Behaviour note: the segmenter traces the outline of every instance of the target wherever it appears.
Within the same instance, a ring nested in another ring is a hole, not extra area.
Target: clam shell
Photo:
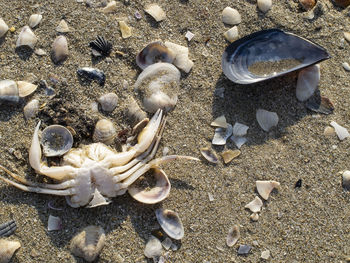
[[[14,254],[21,246],[20,242],[16,241],[12,241],[5,239],[0,239],[0,262],[3,263],[9,263]]]
[[[101,36],[97,36],[97,39],[89,43],[89,45],[92,49],[92,51],[93,55],[98,56],[108,56],[111,52],[112,48],[112,44],[103,37]]]
[[[218,158],[216,154],[213,150],[208,148],[209,147],[204,147],[206,148],[201,148],[200,151],[204,158],[211,163],[217,164],[218,162]]]
[[[25,81],[17,81],[18,90],[19,94],[20,97],[24,97],[28,96],[34,92],[37,88],[38,86],[29,82]]]
[[[34,49],[35,44],[36,44],[38,39],[30,28],[29,26],[24,26],[21,31],[18,37],[16,44],[16,48],[18,48],[22,46],[28,46],[32,49]]]
[[[60,33],[66,33],[70,31],[69,27],[66,21],[65,20],[61,20],[57,27],[56,26],[56,31]]]
[[[62,35],[58,36],[58,38],[57,36],[52,45],[51,57],[53,61],[53,62],[57,64],[62,62],[67,59],[69,53],[68,48],[68,43],[66,37]]]
[[[40,14],[34,14],[30,16],[28,23],[29,27],[34,28],[40,23],[42,19],[42,15]]]
[[[43,151],[44,155],[48,157],[57,156],[63,155],[71,149],[73,144],[73,137],[70,131],[66,128],[60,125],[51,125],[47,127],[42,131],[41,139],[41,143],[43,147]]]
[[[184,234],[184,230],[183,225],[179,216],[177,213],[171,210],[161,208],[156,210],[156,215],[158,222],[166,234],[170,237],[174,239],[179,240],[183,238]]]
[[[19,100],[19,94],[18,87],[15,81],[11,80],[1,80],[0,83],[0,102],[3,101],[13,102],[17,103]]]
[[[152,172],[156,182],[156,185],[152,187],[151,185],[150,190],[140,187],[139,187],[138,183],[140,182],[141,178],[140,178],[128,188],[128,193],[136,200],[142,203],[150,204],[154,204],[160,202],[166,198],[169,194],[170,193],[171,185],[168,178],[163,170],[159,168],[153,168],[151,172]]]
[[[256,113],[256,118],[260,126],[264,131],[268,132],[272,127],[277,126],[279,120],[278,116],[275,112],[271,112],[263,109],[258,109]]]
[[[297,85],[296,90],[296,96],[298,100],[302,102],[310,98],[313,94],[317,88],[318,84],[320,80],[320,67],[318,64],[306,68],[300,71],[298,75]]]
[[[225,39],[232,43],[234,41],[238,38],[238,28],[239,27],[235,26],[225,32],[224,35]]]
[[[151,16],[158,22],[159,22],[165,19],[166,17],[166,15],[162,8],[157,4],[153,3],[148,5],[147,5],[144,10],[147,13]]]
[[[147,242],[145,247],[144,254],[147,258],[155,258],[161,256],[163,251],[161,241],[160,243],[159,239],[153,236],[151,236],[149,240]]]
[[[227,78],[236,83],[241,84],[248,84],[270,79],[276,77],[307,67],[331,57],[324,48],[306,39],[291,33],[288,33],[278,29],[270,29],[253,33],[234,42],[227,47],[222,57],[222,69]]]
[[[89,262],[94,261],[101,252],[104,246],[105,242],[105,232],[101,227],[97,226],[88,226],[76,235],[73,238],[70,243],[70,249],[72,254],[76,256],[84,259]]]
[[[8,26],[2,18],[0,18],[0,38],[4,36],[7,32],[9,28]]]
[[[259,194],[264,200],[267,200],[271,192],[274,188],[278,188],[280,185],[280,183],[275,181],[258,181],[260,180],[256,181],[256,187]],[[254,211],[253,211],[251,212],[256,212]]]
[[[228,247],[231,247],[235,245],[240,237],[240,233],[239,226],[237,225],[233,225],[235,226],[231,227],[226,238],[226,243]]]
[[[264,13],[268,12],[271,9],[272,5],[272,0],[257,0],[257,5],[260,11]]]
[[[223,10],[222,15],[222,21],[226,24],[231,25],[235,25],[240,23],[241,21],[241,16],[239,13],[236,9],[229,7],[227,7]]]
[[[93,141],[96,142],[101,142],[108,145],[108,144],[112,144],[116,135],[117,135],[115,126],[114,125],[110,120],[106,119],[100,119],[96,124],[95,129],[93,135]]]
[[[249,209],[251,212],[256,213],[261,211],[261,207],[263,206],[263,203],[261,199],[257,196],[256,195],[255,199],[246,205],[245,208]]]
[[[99,104],[100,103],[102,110],[106,111],[107,112],[111,112],[117,107],[118,103],[118,96],[114,93],[109,93],[102,95],[98,100]]]
[[[36,99],[34,99],[27,103],[27,104],[23,109],[25,119],[27,120],[36,116],[38,112],[39,108],[39,101]]]

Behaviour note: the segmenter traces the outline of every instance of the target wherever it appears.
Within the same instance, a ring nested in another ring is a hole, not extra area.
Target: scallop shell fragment
[[[256,181],[256,187],[259,194],[264,200],[267,200],[271,192],[274,188],[279,188],[280,184],[279,182],[273,181],[258,181],[260,180]],[[254,212],[253,210],[252,212]]]
[[[69,26],[68,25],[66,21],[62,19],[56,28],[56,31],[60,33],[65,33],[70,32]]]
[[[112,144],[116,136],[117,135],[115,126],[114,125],[110,120],[106,119],[100,119],[96,124],[95,129],[93,135],[93,141],[96,142],[101,142],[108,145],[108,144]]]
[[[95,56],[108,56],[111,52],[112,48],[112,44],[103,37],[101,36],[97,36],[97,39],[89,43],[89,47],[90,46],[92,50],[92,54]]]
[[[235,245],[240,237],[240,233],[239,226],[237,225],[233,225],[235,226],[231,227],[226,238],[226,243],[228,247],[231,247]]]
[[[317,64],[304,69],[299,72],[296,90],[296,96],[298,100],[303,102],[304,101],[311,97],[317,88],[318,84],[320,80],[320,66]]]
[[[265,131],[268,132],[272,127],[277,126],[279,119],[277,115],[277,113],[268,111],[263,109],[258,109],[256,113],[256,118],[258,122],[260,127]]]
[[[38,86],[29,82],[25,81],[17,81],[18,90],[19,94],[20,97],[24,97],[28,96],[34,92],[37,88]]]
[[[71,133],[68,129],[63,126],[59,125],[51,125],[47,127],[42,131],[41,139],[41,143],[43,147],[43,152],[45,156],[49,157],[56,156],[60,156],[64,154],[69,151],[72,147],[73,143],[73,137]]]
[[[211,163],[217,164],[218,162],[218,158],[215,152],[211,149],[207,147],[203,148],[201,148],[200,151],[202,155],[205,159]]]
[[[343,140],[350,136],[350,135],[347,129],[341,126],[334,121],[333,120],[330,124],[335,130],[336,133],[339,139],[339,140]]]
[[[172,238],[178,240],[182,239],[184,235],[184,230],[183,225],[179,216],[177,213],[171,210],[161,208],[156,210],[156,215],[158,222],[167,235]]]
[[[233,8],[229,7],[227,7],[223,10],[222,15],[222,20],[225,24],[234,25],[239,24],[241,21],[241,16],[237,10]]]
[[[23,109],[25,119],[27,120],[36,116],[39,110],[39,101],[36,99],[34,99],[27,103]]]
[[[89,262],[91,262],[95,260],[101,252],[104,246],[105,242],[105,232],[101,227],[97,226],[89,226],[85,228],[75,236],[73,238],[70,243],[70,249],[73,255],[80,257]]]
[[[29,19],[28,24],[31,28],[34,28],[40,23],[42,19],[42,15],[40,14],[35,14],[31,15]]]
[[[2,38],[7,32],[9,28],[8,26],[2,18],[0,18],[0,38]]]
[[[256,195],[255,199],[246,205],[245,208],[249,209],[251,212],[256,213],[261,211],[261,207],[263,206],[263,203],[261,199],[257,196]]]
[[[118,97],[115,93],[111,92],[103,95],[98,99],[99,104],[100,103],[102,110],[106,111],[107,112],[111,112],[117,107],[118,103]]]
[[[147,13],[151,16],[158,22],[159,22],[165,19],[166,17],[166,15],[162,8],[157,4],[156,3],[152,3],[152,4],[147,5],[144,10]]]
[[[0,102],[4,101],[17,103],[19,100],[19,94],[18,87],[15,81],[11,80],[1,80],[0,83]]]
[[[36,44],[38,39],[30,28],[29,26],[24,26],[19,34],[18,38],[16,42],[16,48],[22,47],[23,46],[27,46],[31,48],[32,49],[34,49],[35,44]]]
[[[68,43],[66,37],[62,35],[59,35],[54,41],[52,45],[52,48],[51,57],[53,61],[53,62],[57,64],[62,62],[67,59],[69,53],[68,48]]]
[[[15,253],[21,246],[20,242],[16,241],[12,241],[5,239],[0,239],[0,262],[2,263],[6,263],[10,262],[11,259]]]
[[[159,240],[159,239],[153,236],[152,235],[148,241],[147,242],[144,251],[144,255],[148,258],[156,258],[162,255],[163,251],[162,244]]]
[[[242,124],[238,122],[236,122],[233,127],[233,135],[236,136],[243,136],[247,134],[247,130],[249,129],[249,126]]]

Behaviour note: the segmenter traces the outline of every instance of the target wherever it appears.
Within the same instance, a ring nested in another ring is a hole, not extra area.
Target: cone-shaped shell
[[[0,239],[0,263],[9,263],[16,250],[20,248],[21,246],[20,242],[16,241],[12,241],[4,239]]]
[[[52,50],[51,57],[54,63],[60,63],[67,59],[69,53],[68,50],[68,43],[66,37],[61,35],[62,36],[58,36],[54,41],[52,45]]]
[[[184,234],[184,230],[183,225],[179,216],[176,212],[173,211],[168,209],[163,209],[161,208],[156,210],[156,216],[159,223],[162,228],[166,233],[168,236],[174,239],[179,240],[183,238]]]
[[[30,95],[31,94],[36,90],[38,86],[29,82],[25,81],[17,81],[17,84],[20,98],[21,97],[25,97]]]
[[[38,39],[30,28],[29,26],[24,26],[21,31],[19,35],[17,40],[16,45],[17,48],[23,46],[28,46],[32,49],[34,49],[35,44],[36,44]]]
[[[8,26],[2,18],[0,18],[0,38],[4,36],[8,30],[9,28]]]
[[[116,130],[114,125],[110,120],[106,119],[100,119],[96,124],[94,132],[93,137],[94,142],[101,142],[108,145],[108,144],[112,144],[116,135]]]

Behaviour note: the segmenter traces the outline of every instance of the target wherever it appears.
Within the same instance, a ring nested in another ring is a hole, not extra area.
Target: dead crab
[[[39,134],[40,121],[37,125],[34,132],[29,153],[29,162],[32,168],[38,173],[53,179],[59,183],[55,184],[39,184],[23,178],[11,172],[2,166],[0,168],[18,182],[16,182],[1,176],[0,179],[24,191],[62,196],[66,196],[67,202],[71,207],[78,207],[82,206],[93,207],[101,205],[105,205],[109,203],[109,198],[124,194],[137,179],[151,169],[155,168],[158,176],[164,176],[168,184],[168,190],[170,190],[170,185],[165,173],[159,173],[158,165],[165,162],[181,158],[181,159],[198,160],[195,158],[186,156],[170,155],[153,159],[158,148],[165,122],[165,117],[162,110],[158,110],[148,123],[138,135],[136,144],[123,152],[118,152],[102,143],[93,143],[89,145],[84,145],[78,148],[73,148],[63,156],[62,166],[48,166],[46,161],[42,159],[42,152],[39,140]],[[162,198],[158,198],[157,201],[161,201],[166,197],[167,193]],[[145,203],[152,203],[152,201],[148,202],[146,197]],[[132,195],[136,200],[143,201],[137,198]],[[158,184],[155,188],[159,188]]]

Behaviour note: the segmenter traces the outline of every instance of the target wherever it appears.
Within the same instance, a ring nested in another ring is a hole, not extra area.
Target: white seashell
[[[324,133],[322,133],[326,136],[331,136],[335,134],[335,130],[334,128],[330,126],[326,126],[324,130]]]
[[[39,101],[36,99],[34,99],[32,100],[26,104],[26,105],[23,109],[25,119],[27,120],[36,116],[39,110]]]
[[[343,68],[347,71],[350,71],[350,66],[347,62],[343,62],[345,63],[342,63]]]
[[[214,138],[213,136],[212,143],[214,145],[225,145],[227,140],[232,134],[233,129],[231,124],[228,124],[228,125],[227,129],[220,128],[216,128],[215,131]]]
[[[137,103],[134,98],[130,97],[129,96],[126,100],[127,107],[126,108],[126,114],[127,114],[129,118],[134,119],[135,122],[138,122],[146,118],[147,118],[147,114],[143,111]]]
[[[266,260],[268,260],[270,257],[270,251],[269,250],[265,250],[261,252],[261,254],[260,258]]]
[[[330,124],[335,130],[335,131],[337,135],[340,140],[344,140],[346,138],[350,136],[350,135],[347,129],[341,126],[334,121],[333,120]]]
[[[235,245],[240,237],[240,233],[239,226],[237,225],[233,225],[235,226],[231,227],[226,238],[226,243],[228,247],[231,247]]]
[[[247,141],[248,140],[244,137],[236,136],[232,136],[231,139],[235,144],[238,149],[240,149]]]
[[[204,147],[206,148],[201,148],[200,151],[204,158],[208,161],[212,163],[217,164],[218,162],[218,158],[216,154],[213,150],[208,148],[209,147]]]
[[[102,95],[98,100],[99,104],[100,103],[102,110],[106,111],[107,112],[111,112],[117,107],[118,103],[118,96],[114,93],[109,93]]]
[[[67,59],[69,53],[68,50],[68,45],[66,37],[62,35],[61,35],[57,37],[56,38],[53,43],[52,46],[51,59],[52,57],[53,62],[57,64],[62,62],[66,59]]]
[[[2,18],[0,18],[0,38],[4,36],[7,32],[9,28],[8,26]]]
[[[19,94],[20,97],[24,97],[28,96],[34,92],[37,88],[38,86],[29,82],[25,81],[17,81],[18,90]]]
[[[158,257],[162,255],[163,251],[162,245],[160,241],[156,237],[152,236],[151,236],[147,243],[145,247],[144,254],[147,258],[153,258],[151,259]]]
[[[158,22],[159,22],[165,19],[166,17],[166,15],[162,8],[157,4],[153,3],[148,5],[147,5],[144,10],[147,13],[151,16]]]
[[[57,217],[50,215],[48,221],[48,228],[47,226],[48,231],[52,231],[61,230],[62,228],[62,222],[60,218],[58,217]]]
[[[298,77],[296,91],[296,96],[298,100],[303,102],[304,101],[311,97],[312,95],[315,91],[318,85],[320,78],[320,67],[318,64],[311,66],[304,69],[299,72]]]
[[[56,31],[60,33],[65,33],[70,32],[69,26],[68,25],[66,21],[62,19],[56,28]]]
[[[224,115],[222,115],[218,117],[209,125],[216,127],[227,128],[228,124],[226,121],[226,119]]]
[[[257,213],[252,213],[250,217],[251,220],[254,221],[258,221],[259,217],[259,214]]]
[[[255,199],[246,205],[245,208],[249,209],[251,212],[256,213],[261,211],[261,207],[263,206],[263,203],[261,199],[257,196],[256,195]]]
[[[23,46],[28,46],[32,49],[34,49],[35,44],[36,44],[38,39],[30,28],[29,26],[24,26],[21,31],[18,37],[16,44],[16,48]]]
[[[174,53],[175,57],[173,64],[180,69],[187,73],[190,71],[194,64],[193,61],[188,58],[188,54],[189,54],[188,48],[171,42],[166,41],[164,44],[168,48]]]
[[[185,38],[189,41],[191,41],[193,38],[195,34],[189,31],[187,31],[185,35]]]
[[[174,239],[179,240],[183,238],[184,234],[184,230],[183,225],[179,216],[177,213],[171,210],[167,209],[160,208],[156,210],[156,215],[158,222],[159,223],[161,227],[168,236]]]
[[[5,239],[0,239],[0,262],[2,263],[6,263],[10,262],[11,259],[15,253],[21,246],[20,242],[16,241],[12,241]]]
[[[348,170],[343,172],[342,173],[342,183],[343,187],[347,190],[350,190],[350,171]]]
[[[117,11],[118,7],[117,9],[116,1],[112,1],[108,3],[107,6],[106,6],[100,11],[103,13],[111,13]]]
[[[270,112],[263,109],[258,109],[256,113],[256,118],[260,126],[264,131],[268,132],[272,127],[277,126],[279,119],[276,113],[274,112]]]
[[[163,245],[164,249],[169,250],[171,248],[172,244],[172,240],[170,238],[166,237],[162,242],[162,247]]]
[[[38,48],[40,49],[36,49],[35,48],[34,53],[39,56],[43,56],[47,54],[46,53],[43,49]]]
[[[88,226],[76,235],[73,238],[70,243],[70,249],[72,254],[76,256],[84,259],[89,262],[94,261],[101,252],[104,246],[105,242],[105,232],[101,227],[97,226]]]
[[[96,142],[101,142],[108,145],[108,144],[112,144],[117,134],[116,131],[114,124],[109,120],[107,119],[100,119],[96,124],[93,136],[93,141]]]
[[[233,127],[233,136],[243,136],[247,134],[247,130],[249,129],[249,126],[242,124],[238,122],[236,122]]]
[[[129,27],[126,23],[126,22],[121,20],[120,22],[119,20],[119,25],[122,36],[123,40],[124,39],[128,38],[132,36],[132,32],[131,27]]]
[[[19,100],[19,94],[18,87],[15,81],[11,80],[1,80],[0,83],[0,102],[3,101],[15,102],[16,104]]]
[[[40,14],[34,14],[30,16],[28,23],[29,27],[34,28],[40,23],[42,19],[42,15]]]
[[[264,200],[267,200],[271,192],[274,188],[278,188],[280,185],[280,183],[275,181],[258,181],[260,180],[256,181],[256,187],[259,194]],[[253,210],[252,212],[254,212]]]
[[[234,41],[238,38],[239,34],[238,33],[238,28],[239,27],[235,26],[225,32],[224,35],[225,39],[232,43]]]
[[[260,11],[264,13],[265,13],[271,9],[272,5],[272,0],[257,0],[257,4]]]
[[[222,20],[225,24],[234,25],[241,23],[241,16],[237,10],[233,8],[229,7],[227,7],[223,10],[222,15]]]
[[[344,33],[344,37],[346,41],[350,42],[350,32],[344,32],[343,35]]]
[[[160,108],[162,108],[168,111],[174,108],[176,104],[177,100],[177,95],[179,88],[180,77],[181,75],[179,71],[176,67],[171,64],[167,63],[156,63],[147,67],[139,76],[135,84],[135,89],[141,92],[143,103],[144,108],[149,112],[153,113]]]

